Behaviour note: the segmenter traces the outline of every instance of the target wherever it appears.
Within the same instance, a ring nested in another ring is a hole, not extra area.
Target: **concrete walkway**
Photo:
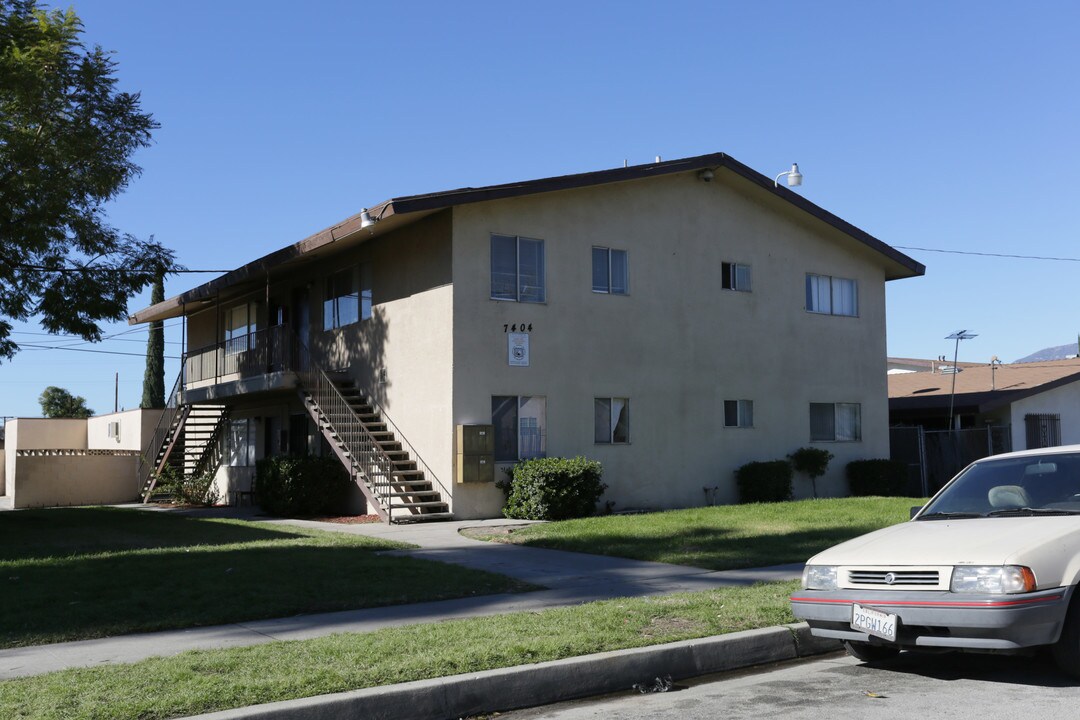
[[[503,574],[547,588],[536,592],[492,595],[351,611],[308,615],[219,626],[121,636],[100,639],[0,650],[0,679],[34,675],[67,668],[129,662],[191,650],[246,646],[278,640],[297,640],[344,632],[367,632],[388,627],[564,606],[615,597],[652,595],[799,578],[802,564],[717,572],[688,567],[472,540],[458,533],[461,528],[508,526],[524,522],[506,520],[466,521],[404,525],[367,524],[353,525],[291,520],[270,520],[246,511],[220,511],[222,515],[371,536],[415,544],[419,549],[386,553],[440,561]]]

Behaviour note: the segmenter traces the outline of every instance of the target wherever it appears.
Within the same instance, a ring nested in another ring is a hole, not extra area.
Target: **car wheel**
[[[1075,594],[1067,612],[1060,637],[1052,649],[1055,660],[1060,670],[1074,678],[1080,678],[1080,607],[1079,596]]]
[[[887,660],[895,657],[900,653],[900,649],[894,646],[880,645],[876,645],[864,642],[854,641],[843,641],[843,645],[850,655],[863,662],[872,663]]]

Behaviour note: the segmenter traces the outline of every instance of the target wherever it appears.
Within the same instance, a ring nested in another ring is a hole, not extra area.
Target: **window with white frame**
[[[821,275],[806,274],[806,311],[815,313],[857,317],[858,313],[858,288],[855,280]]]
[[[544,255],[544,241],[516,236],[493,235],[491,237],[491,299],[541,303],[546,301]]]
[[[861,405],[857,403],[810,403],[810,441],[840,442],[852,442],[861,440]]]
[[[326,280],[323,311],[323,319],[324,331],[339,328],[370,318],[372,310],[372,295],[369,266],[361,265],[343,269],[332,274]]]
[[[602,247],[592,247],[592,289],[595,293],[618,294],[623,295],[628,294],[628,260],[626,251]]]
[[[254,418],[233,418],[228,421],[228,430],[225,436],[225,455],[229,467],[250,467],[255,465],[256,441],[256,424]]]
[[[751,266],[737,263],[721,262],[721,285],[722,289],[750,292],[752,288],[751,285]]]
[[[495,461],[513,461],[546,456],[546,398],[542,396],[492,396],[492,423],[494,427]]]
[[[735,428],[749,428],[753,427],[753,401],[749,400],[724,400],[724,426]]]
[[[600,444],[626,444],[630,442],[629,429],[629,398],[612,398],[594,398],[594,442]]]

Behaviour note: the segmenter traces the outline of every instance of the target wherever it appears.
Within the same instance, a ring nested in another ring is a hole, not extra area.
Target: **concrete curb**
[[[444,720],[489,712],[525,708],[630,689],[634,683],[669,674],[676,680],[840,650],[840,641],[812,637],[805,622],[635,649],[609,652],[535,664],[486,671],[248,707],[195,716],[201,720],[342,720],[360,718],[375,720]]]

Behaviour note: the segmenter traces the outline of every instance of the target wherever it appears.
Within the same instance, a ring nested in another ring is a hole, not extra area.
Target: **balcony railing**
[[[297,356],[297,341],[288,326],[278,325],[242,335],[187,353],[184,360],[184,381],[186,387],[210,384],[275,372],[295,370],[294,360]]]

